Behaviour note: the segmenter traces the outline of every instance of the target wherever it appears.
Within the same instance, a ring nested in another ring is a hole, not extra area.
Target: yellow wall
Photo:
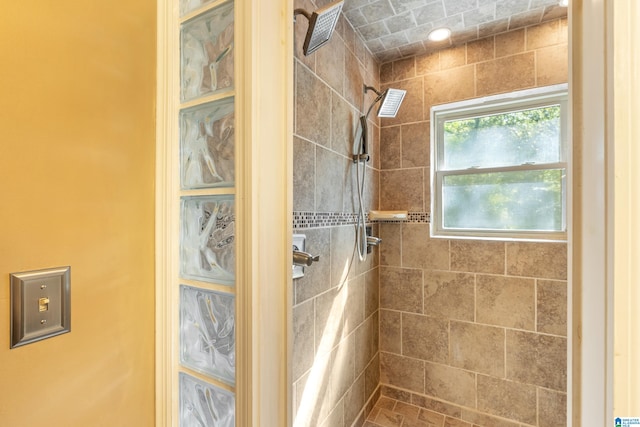
[[[4,2],[0,20],[0,426],[14,427],[49,426],[153,426],[154,413],[154,176],[155,2],[151,0],[136,1],[64,1]],[[9,273],[63,265],[71,265],[72,320],[70,333],[9,351]]]

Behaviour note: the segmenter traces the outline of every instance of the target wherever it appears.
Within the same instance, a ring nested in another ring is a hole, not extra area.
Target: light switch
[[[50,302],[49,298],[40,298],[39,301],[39,312],[48,311],[49,302]]]
[[[59,267],[50,269],[25,272],[11,274],[11,348],[13,348],[65,333],[70,331],[70,267]]]

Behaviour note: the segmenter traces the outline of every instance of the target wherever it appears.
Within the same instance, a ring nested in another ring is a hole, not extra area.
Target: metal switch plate
[[[70,267],[62,267],[11,274],[11,348],[14,348],[68,332],[70,332]]]

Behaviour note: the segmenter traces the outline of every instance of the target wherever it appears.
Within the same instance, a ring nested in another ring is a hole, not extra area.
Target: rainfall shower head
[[[369,110],[368,114],[375,103],[381,100],[381,104],[378,110],[378,117],[389,118],[397,117],[396,116],[406,94],[406,90],[387,88],[383,93],[370,86],[365,85],[364,89],[365,93],[369,90],[374,91],[378,96],[374,101]]]
[[[328,42],[334,30],[343,6],[343,0],[339,0],[331,3],[310,13],[303,9],[295,9],[294,16],[300,14],[306,17],[309,22],[309,26],[306,35],[303,47],[304,56],[309,55]]]

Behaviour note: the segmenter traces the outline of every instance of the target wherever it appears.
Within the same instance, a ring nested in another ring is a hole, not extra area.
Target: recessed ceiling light
[[[444,28],[438,28],[431,31],[427,36],[429,40],[434,41],[442,41],[448,38],[451,34],[451,30],[443,27]]]
[[[559,6],[563,7],[567,7],[569,3],[569,0],[559,0]]]

